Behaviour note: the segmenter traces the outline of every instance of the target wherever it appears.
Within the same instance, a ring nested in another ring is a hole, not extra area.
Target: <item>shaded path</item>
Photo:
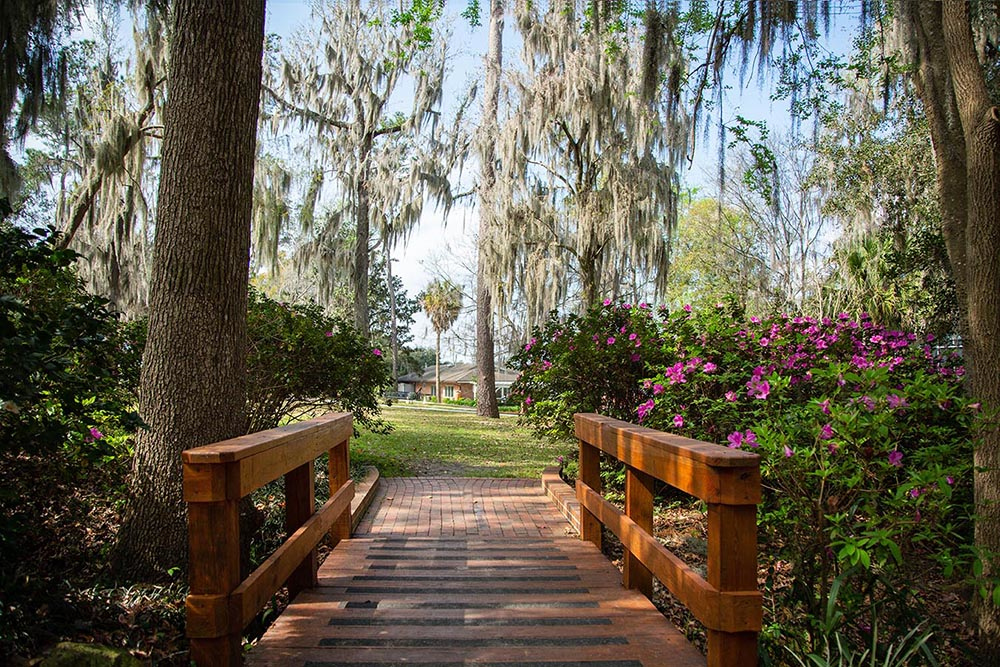
[[[250,665],[309,665],[313,667],[382,667],[418,664],[446,667],[465,665],[520,667],[605,667],[704,666],[705,660],[641,594],[622,589],[620,572],[590,544],[579,541],[534,480],[439,478],[384,478],[378,498],[351,540],[340,543],[320,568],[318,588],[300,593],[247,658]]]

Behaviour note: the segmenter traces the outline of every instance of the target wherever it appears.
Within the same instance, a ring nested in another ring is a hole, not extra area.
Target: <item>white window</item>
[[[446,385],[444,388],[444,398],[454,398],[455,392],[455,387],[452,385]]]

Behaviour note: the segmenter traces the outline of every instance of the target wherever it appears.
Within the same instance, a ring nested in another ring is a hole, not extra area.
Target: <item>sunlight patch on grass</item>
[[[392,434],[382,435],[365,432],[351,443],[352,463],[356,465],[374,465],[385,476],[539,477],[542,469],[555,463],[557,456],[567,454],[575,445],[569,442],[555,443],[541,440],[526,429],[518,426],[515,417],[505,417],[499,420],[482,418],[470,413],[457,413],[394,406],[384,409],[383,414],[394,427]]]

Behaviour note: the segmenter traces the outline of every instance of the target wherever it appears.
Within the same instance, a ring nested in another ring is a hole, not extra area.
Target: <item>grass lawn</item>
[[[556,456],[567,454],[575,445],[571,443],[551,443],[538,438],[517,424],[515,417],[505,416],[498,420],[481,418],[472,413],[394,406],[383,409],[383,414],[394,427],[392,434],[384,435],[363,432],[360,438],[352,440],[351,451],[352,465],[374,465],[385,476],[538,477],[544,467],[555,464]]]

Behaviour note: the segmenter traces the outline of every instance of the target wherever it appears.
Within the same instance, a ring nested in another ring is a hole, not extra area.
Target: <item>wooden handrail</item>
[[[186,602],[190,658],[199,666],[240,665],[242,658],[241,636],[244,628],[282,585],[288,584],[290,600],[302,589],[317,585],[317,545],[328,533],[333,544],[351,536],[351,503],[355,487],[349,476],[348,441],[353,432],[353,415],[331,413],[315,419],[184,451],[182,457],[184,472],[184,497],[188,504],[190,593]],[[286,541],[263,563],[241,582],[240,570],[239,503],[243,497],[283,475],[285,483]],[[317,511],[314,505],[314,461],[322,452],[329,452],[330,499]]]
[[[757,587],[756,536],[756,507],[761,498],[759,455],[677,436],[595,414],[574,414],[576,435],[581,443],[577,494],[581,507],[581,538],[600,547],[602,524],[618,536],[625,552],[624,585],[651,596],[653,575],[707,627],[709,667],[754,667],[758,664],[757,637],[762,625],[762,596]],[[708,576],[706,580],[653,537],[653,482],[655,478],[703,500],[708,504]],[[626,512],[622,511],[601,496],[600,459],[601,451],[626,465]]]

